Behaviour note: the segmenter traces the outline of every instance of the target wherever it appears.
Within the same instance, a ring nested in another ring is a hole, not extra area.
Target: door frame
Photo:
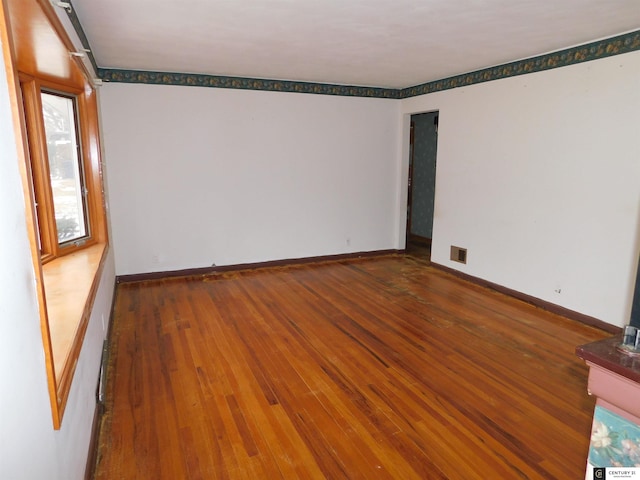
[[[408,166],[407,189],[406,223],[405,238],[405,249],[411,243],[418,244],[430,248],[432,243],[432,238],[428,238],[412,234],[411,231],[411,216],[414,182],[413,182],[415,147],[415,122],[412,118],[416,115],[435,113],[436,134],[438,134],[440,109],[428,110],[430,111],[418,112],[409,114],[409,153]],[[434,171],[434,202],[435,200],[435,191],[437,179]],[[434,168],[435,169],[437,165],[437,149]],[[437,143],[437,135],[436,140]]]

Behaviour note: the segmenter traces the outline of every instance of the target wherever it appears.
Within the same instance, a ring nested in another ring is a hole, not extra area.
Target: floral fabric
[[[596,406],[592,428],[589,455],[589,466],[602,467],[640,467],[640,426],[600,406]]]

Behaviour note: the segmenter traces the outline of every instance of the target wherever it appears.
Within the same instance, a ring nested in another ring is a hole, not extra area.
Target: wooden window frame
[[[76,56],[69,54],[76,50],[49,0],[0,0],[0,41],[10,93],[10,100],[14,123],[14,129],[26,204],[26,220],[34,270],[49,394],[54,429],[60,429],[67,402],[108,251],[108,239],[102,175],[97,95],[89,68]],[[42,88],[74,95],[77,99],[78,136],[83,155],[87,206],[90,219],[91,239],[82,245],[57,245],[54,215],[53,226],[44,219],[42,224],[55,239],[54,245],[45,245],[45,254],[41,255],[39,225],[36,213],[36,189],[50,196],[50,183],[46,145],[43,120],[40,93]],[[44,159],[47,168],[31,167]]]
[[[31,75],[19,74],[25,111],[26,128],[28,137],[33,194],[35,199],[42,265],[54,259],[91,246],[97,243],[95,232],[101,232],[98,223],[100,219],[100,205],[96,205],[95,199],[99,199],[101,192],[95,192],[95,183],[90,181],[91,164],[85,153],[89,151],[90,144],[87,132],[88,117],[87,112],[87,100],[83,90],[74,87],[40,79]],[[85,204],[88,234],[79,241],[71,241],[60,244],[58,242],[45,131],[42,110],[41,93],[59,94],[74,99],[76,107],[77,135],[80,146],[80,160],[82,164],[83,186],[86,190]]]

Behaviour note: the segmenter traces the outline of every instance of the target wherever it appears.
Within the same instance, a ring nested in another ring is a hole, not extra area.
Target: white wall
[[[108,320],[115,277],[113,253],[107,260],[73,381],[61,430],[53,430],[35,285],[25,218],[25,206],[18,165],[4,63],[0,62],[0,230],[1,234],[0,267],[0,477],[4,480],[73,480],[83,478],[95,405],[95,390],[104,335],[102,317]]]
[[[409,118],[412,113],[440,110],[440,117],[433,261],[615,325],[628,322],[634,266],[640,240],[640,128],[636,118],[640,105],[640,52],[635,52],[577,65],[397,101],[189,87],[124,84],[106,84],[101,90],[105,147],[107,153],[117,274],[139,273],[404,247],[404,238]],[[448,261],[450,244],[465,247],[470,252],[467,266]]]
[[[434,228],[432,261],[619,326],[628,323],[634,272],[638,256],[640,199],[640,51],[587,63],[405,99],[402,103],[404,138],[408,138],[408,118],[411,113],[440,110]],[[450,245],[468,248],[468,264],[464,265],[449,261]],[[405,178],[407,169],[406,148],[399,148],[403,163],[401,178]],[[400,198],[406,198],[406,184],[401,183]]]
[[[102,86],[101,94],[105,148],[108,158],[109,184],[117,275],[245,263],[397,248],[396,162],[400,131],[397,123],[399,103],[393,100],[339,97],[289,93],[113,83]]]

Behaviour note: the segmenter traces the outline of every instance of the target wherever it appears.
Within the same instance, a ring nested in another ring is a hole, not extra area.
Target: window
[[[57,235],[57,245],[63,245],[69,242],[79,242],[89,235],[86,203],[85,199],[87,191],[84,184],[84,170],[82,164],[82,154],[77,134],[78,128],[76,99],[62,94],[42,91],[41,98],[52,199]]]
[[[91,189],[86,180],[87,165],[84,157],[85,133],[82,128],[81,116],[85,107],[82,93],[61,85],[43,84],[40,80],[22,75],[21,82],[29,147],[33,194],[35,199],[39,248],[43,263],[72,252],[84,246],[94,243],[94,222],[90,206]]]
[[[108,239],[101,170],[101,155],[97,97],[92,79],[94,75],[77,55],[70,55],[77,50],[61,23],[51,3],[43,0],[8,0],[0,2],[0,33],[3,59],[6,67],[19,156],[25,161],[20,166],[24,190],[26,223],[34,269],[48,388],[54,429],[60,428],[101,277],[108,250]]]
[[[33,201],[35,239],[41,272],[45,307],[43,312],[45,353],[50,381],[55,427],[59,428],[65,404],[90,313],[91,305],[106,246],[106,231],[100,170],[96,96],[92,87],[86,86],[82,90],[71,85],[54,83],[25,73],[19,73],[28,153],[28,183]]]

